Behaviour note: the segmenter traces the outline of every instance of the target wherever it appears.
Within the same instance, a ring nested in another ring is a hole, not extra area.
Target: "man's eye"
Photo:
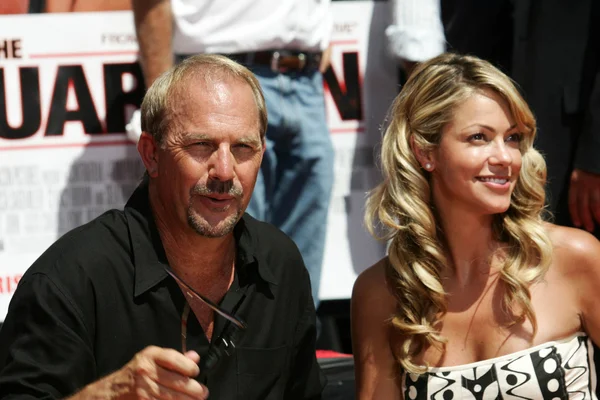
[[[190,149],[193,149],[197,151],[209,151],[214,148],[214,144],[212,142],[204,141],[199,141],[197,142],[193,142],[190,147]]]

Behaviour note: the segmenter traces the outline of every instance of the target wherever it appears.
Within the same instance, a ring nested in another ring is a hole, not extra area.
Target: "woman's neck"
[[[457,207],[437,210],[440,223],[445,237],[450,265],[447,273],[454,278],[458,284],[466,284],[474,278],[480,279],[481,274],[489,275],[494,269],[496,259],[500,254],[498,250],[502,246],[494,236],[492,227],[494,215],[479,215]]]

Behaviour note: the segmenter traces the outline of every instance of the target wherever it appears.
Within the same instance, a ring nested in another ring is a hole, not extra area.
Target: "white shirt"
[[[212,53],[221,53],[225,54],[273,49],[277,50],[288,49],[292,50],[321,51],[327,48],[332,30],[331,0],[171,0],[174,19],[174,28],[173,45],[175,54]]]
[[[391,54],[395,59],[419,62],[425,61],[438,55],[445,51],[445,38],[443,26],[441,19],[441,11],[440,0],[392,0],[393,23],[387,27],[385,32],[388,40],[388,48]]]

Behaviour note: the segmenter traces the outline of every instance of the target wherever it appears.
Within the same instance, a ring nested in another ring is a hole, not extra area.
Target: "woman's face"
[[[518,130],[514,119],[505,101],[492,90],[477,91],[455,110],[453,121],[444,128],[439,146],[431,153],[433,197],[436,206],[441,210],[448,207],[455,209],[460,208],[469,212],[487,215],[505,212],[510,206],[511,196],[517,181],[522,162],[520,143],[522,135]]]

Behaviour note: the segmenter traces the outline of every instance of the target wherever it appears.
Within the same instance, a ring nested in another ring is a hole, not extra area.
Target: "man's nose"
[[[221,145],[213,154],[211,158],[211,164],[209,170],[209,177],[216,180],[223,181],[228,181],[234,179],[234,170],[233,166],[235,161],[229,145]]]

